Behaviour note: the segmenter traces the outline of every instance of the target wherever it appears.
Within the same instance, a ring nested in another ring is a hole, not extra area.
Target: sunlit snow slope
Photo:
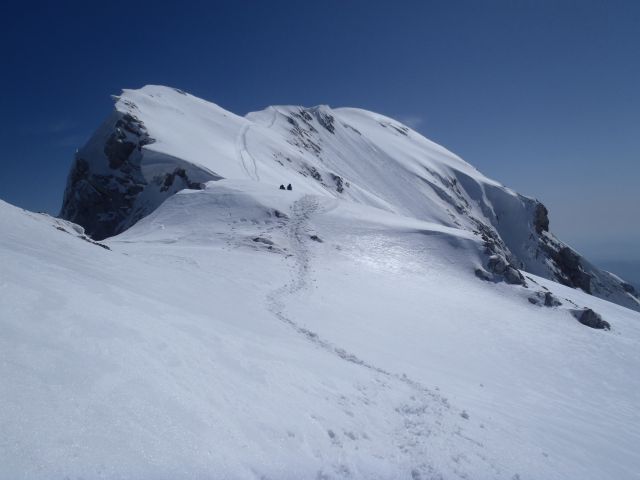
[[[0,478],[274,478],[322,478],[635,479],[640,467],[637,405],[640,401],[640,314],[529,274],[528,287],[482,281],[468,273],[483,257],[483,242],[472,233],[321,195],[283,191],[251,181],[222,180],[208,183],[203,190],[180,192],[124,233],[99,245],[88,241],[74,225],[0,203],[1,302],[0,307],[0,427]],[[612,323],[609,331],[583,327],[570,312],[576,305],[591,307]],[[535,306],[526,299],[545,288],[564,303],[558,307]]]
[[[621,305],[635,307],[633,294],[620,279],[594,268],[549,233],[546,208],[487,179],[462,160],[391,119],[356,109],[275,107],[241,118],[194,97],[162,86],[124,92],[113,114],[78,153],[65,194],[63,215],[81,225],[24,210],[0,203],[0,479],[102,478],[231,479],[638,479],[640,470],[640,313]],[[292,183],[293,192],[277,188]]]
[[[148,86],[138,90],[126,90],[117,100],[115,110],[77,155],[66,190],[61,216],[83,226],[93,238],[102,239],[121,232],[155,209],[167,198],[183,188],[199,188],[203,182],[221,179],[252,180],[273,188],[291,183],[297,191],[355,202],[406,216],[472,232],[484,238],[487,255],[482,267],[491,271],[478,273],[515,283],[525,282],[517,270],[522,269],[640,311],[637,294],[631,285],[595,267],[549,233],[548,209],[535,200],[522,196],[486,177],[455,155],[396,121],[375,113],[349,108],[331,109],[325,105],[312,108],[279,106],[240,117],[206,101],[168,87]]]

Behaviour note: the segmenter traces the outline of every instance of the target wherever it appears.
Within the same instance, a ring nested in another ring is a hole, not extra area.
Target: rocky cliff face
[[[69,176],[60,216],[83,226],[88,234],[98,240],[120,233],[154,210],[168,197],[183,189],[199,189],[204,182],[225,178],[250,180],[274,185],[293,183],[294,189],[364,204],[405,216],[472,232],[482,240],[485,252],[474,273],[481,279],[527,285],[527,271],[640,311],[640,303],[633,287],[613,275],[598,269],[550,232],[549,211],[540,201],[523,196],[486,177],[460,158],[393,119],[359,109],[334,109],[324,106],[309,108],[285,106],[273,107],[241,117],[181,91],[164,87],[148,86],[138,90],[126,90],[116,101],[115,110],[77,154]]]
[[[633,286],[610,273],[597,268],[577,252],[557,238],[550,231],[549,211],[544,205],[536,200],[517,195],[517,199],[523,206],[515,210],[515,214],[529,219],[526,224],[519,223],[513,216],[513,210],[506,209],[503,211],[495,205],[504,205],[508,202],[494,202],[492,214],[487,215],[489,222],[477,220],[479,233],[484,240],[488,257],[485,268],[494,275],[502,276],[508,283],[526,284],[526,274],[519,276],[516,271],[530,272],[555,281],[572,288],[579,288],[585,292],[620,304],[635,310],[640,310],[639,295]],[[480,277],[487,276],[478,271]],[[514,232],[514,225],[519,225]]]
[[[145,212],[136,205],[138,197],[148,184],[141,171],[140,164],[143,146],[152,142],[141,122],[129,114],[114,114],[102,128],[110,131],[104,142],[102,151],[98,152],[93,144],[78,151],[68,179],[60,215],[64,218],[84,226],[86,231],[94,238],[101,239],[119,232],[142,217]],[[96,153],[105,159],[108,171],[92,171]]]
[[[88,234],[97,241],[120,233],[154,210],[164,199],[185,188],[200,190],[202,183],[219,177],[175,158],[145,150],[144,147],[154,143],[155,139],[150,136],[143,122],[134,115],[132,104],[125,104],[127,109],[116,109],[92,137],[88,143],[77,152],[67,182],[60,217],[83,226]],[[149,169],[146,156],[151,158],[155,168]]]

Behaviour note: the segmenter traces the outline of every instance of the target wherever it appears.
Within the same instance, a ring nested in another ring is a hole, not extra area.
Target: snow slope
[[[150,86],[121,95],[112,114],[78,153],[69,177],[62,212],[66,220],[28,212],[0,202],[0,479],[193,479],[640,479],[640,378],[640,318],[634,293],[619,279],[592,266],[549,232],[545,207],[494,182],[451,153],[391,119],[358,109],[271,107],[243,118],[172,88]],[[585,327],[585,308],[598,313],[611,329]],[[293,191],[277,189],[292,182]]]
[[[0,203],[0,347],[1,409],[0,478],[279,478],[315,478],[634,479],[640,470],[639,417],[640,314],[538,277],[528,276],[529,287],[481,281],[469,273],[483,260],[483,241],[471,232],[400,215],[366,205],[298,191],[281,191],[251,180],[221,180],[207,183],[202,190],[183,190],[121,235],[95,245],[75,225]],[[613,325],[610,331],[585,328],[569,312],[573,303],[597,309]],[[550,309],[525,300],[543,286],[564,302]]]
[[[213,104],[168,87],[147,86],[139,90],[126,90],[117,98],[115,110],[79,152],[69,176],[61,216],[83,226],[93,238],[103,239],[122,232],[158,207],[164,200],[184,188],[199,188],[206,181],[222,179],[251,180],[274,188],[291,182],[297,191],[360,203],[398,214],[472,232],[484,238],[487,254],[483,267],[492,271],[481,275],[503,277],[513,283],[523,283],[519,268],[640,311],[640,302],[632,286],[618,278],[595,267],[550,233],[547,209],[538,201],[522,196],[486,177],[460,158],[393,119],[371,112],[350,108],[277,106],[240,117]]]

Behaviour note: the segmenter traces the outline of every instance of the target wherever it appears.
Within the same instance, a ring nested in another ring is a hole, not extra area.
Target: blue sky
[[[110,94],[151,83],[176,86],[240,114],[274,104],[358,106],[396,117],[462,156],[488,175],[525,194],[539,198],[551,209],[551,230],[586,254],[602,260],[640,259],[640,1],[505,0],[469,1],[273,1],[139,2],[3,2],[1,8],[0,50],[3,66],[0,84],[2,167],[0,198],[28,209],[58,213],[66,175],[76,147],[82,144],[112,108]]]

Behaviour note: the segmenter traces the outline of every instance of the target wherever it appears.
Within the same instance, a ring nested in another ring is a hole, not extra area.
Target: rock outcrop
[[[586,308],[582,310],[575,310],[573,313],[580,323],[591,328],[598,329],[610,330],[611,326],[608,322],[602,319],[601,315],[600,315],[589,308]]]
[[[129,112],[116,109],[85,146],[76,153],[64,194],[60,217],[83,226],[87,234],[98,241],[120,233],[154,210],[164,199],[185,188],[200,189],[203,182],[217,178],[216,176],[191,167],[178,159],[165,158],[165,162],[159,161],[157,153],[146,151],[145,147],[154,143],[142,121]],[[154,163],[158,167],[147,171],[142,167],[145,155],[155,155]]]

